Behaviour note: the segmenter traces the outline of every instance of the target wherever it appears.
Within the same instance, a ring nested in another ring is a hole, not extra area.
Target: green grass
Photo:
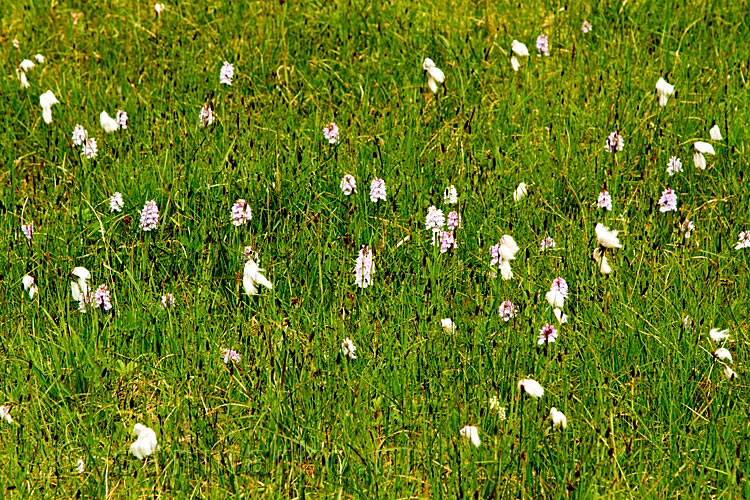
[[[750,496],[750,395],[746,381],[750,250],[734,251],[738,232],[750,229],[748,188],[750,12],[742,2],[533,3],[364,1],[343,2],[179,2],[157,19],[152,4],[111,1],[82,9],[77,2],[4,4],[0,30],[2,124],[0,182],[0,277],[0,404],[10,405],[15,424],[0,423],[0,486],[6,498],[183,498],[741,498]],[[458,189],[463,224],[455,251],[442,255],[431,243],[423,218],[451,183]],[[70,294],[69,272],[83,265],[112,291],[114,310],[79,314]],[[537,330],[554,318],[543,296],[557,275],[569,283],[568,322],[552,346],[536,346]],[[241,291],[242,248],[252,243],[275,288],[251,299]],[[512,281],[488,278],[491,245],[507,232],[520,244]],[[591,259],[597,221],[620,231],[623,249],[611,253],[612,275],[600,275]],[[713,326],[729,328],[737,381],[725,380],[707,332]],[[155,429],[161,449],[143,463],[128,453],[137,421]],[[714,121],[725,136],[704,172],[692,165],[692,142],[706,139]],[[374,247],[374,283],[364,291],[354,286],[353,263],[362,244]],[[95,161],[83,159],[69,137],[79,122],[100,142]],[[97,115],[121,109],[130,115],[128,130],[104,136]],[[428,92],[421,62],[430,56],[447,76],[437,96]],[[138,229],[139,210],[153,198],[160,208],[160,227],[150,234]],[[13,69],[39,51],[48,61],[29,72],[30,89],[20,89]],[[240,228],[230,224],[229,209],[237,198],[248,199],[254,219]],[[521,399],[515,383],[530,376],[547,390],[542,400]],[[51,126],[42,122],[38,96],[50,88],[58,98]],[[510,67],[511,40],[522,40],[532,53],[516,74]],[[666,108],[658,107],[654,83],[662,75],[678,89]],[[678,193],[679,213],[659,213],[656,202],[667,185]],[[603,150],[605,137],[617,128],[625,135],[625,150],[614,158]],[[369,183],[376,175],[387,182],[388,202],[370,203]],[[198,127],[199,107],[210,102],[219,119],[212,128]],[[340,145],[328,146],[321,128],[332,119],[342,130]],[[41,293],[32,301],[19,288],[26,273],[36,276]],[[477,425],[483,444],[477,449],[458,435],[463,425]],[[549,34],[552,56],[537,59],[533,42],[539,33]],[[568,415],[566,431],[552,430],[548,414],[553,405]],[[359,192],[347,199],[338,188],[345,173],[356,176]],[[508,298],[521,308],[517,317],[505,324],[497,309]],[[605,187],[615,200],[612,213],[595,208],[596,195]],[[235,64],[234,86],[218,85],[222,61]],[[116,190],[126,198],[123,214],[110,214],[107,199]],[[670,155],[680,156],[685,172],[670,178],[664,170]],[[348,336],[357,344],[358,360],[344,359],[340,344]],[[243,360],[233,367],[223,364],[221,348],[236,348]],[[530,185],[528,198],[515,204],[511,194],[521,180]],[[693,237],[685,241],[678,226],[687,216],[697,224]],[[507,408],[507,421],[488,410],[491,395]],[[174,292],[178,307],[162,311],[160,296]],[[439,328],[441,318],[452,317],[458,329],[452,336]],[[540,254],[542,237],[553,236],[558,248]],[[30,243],[19,228],[31,220],[37,229]],[[585,18],[595,27],[587,36],[579,28]],[[83,476],[74,472],[78,458],[87,464]],[[695,328],[682,328],[683,316],[691,315]],[[72,11],[85,15],[73,26]]]

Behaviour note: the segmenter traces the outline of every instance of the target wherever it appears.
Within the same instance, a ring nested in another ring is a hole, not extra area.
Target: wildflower
[[[702,141],[698,141],[694,143],[694,148],[695,152],[693,157],[694,161],[694,165],[698,168],[702,170],[706,170],[706,160],[704,154],[715,155],[715,151],[712,145],[708,143]]]
[[[265,273],[265,270],[261,269],[256,262],[249,258],[245,264],[243,274],[243,284],[246,294],[251,295],[258,295],[258,284],[270,289],[274,288],[272,284],[262,273]]]
[[[506,300],[500,304],[498,312],[505,322],[507,322],[517,314],[517,308],[510,300]]]
[[[520,201],[527,196],[528,190],[527,191],[527,186],[524,182],[520,182],[522,183],[519,183],[515,191],[514,190],[513,198],[515,202],[519,202]]]
[[[155,11],[158,17],[163,11],[164,12],[166,8],[164,3],[156,3],[154,6]]]
[[[141,210],[140,226],[143,231],[150,231],[157,228],[159,219],[159,210],[155,200],[150,200],[145,203],[142,212]]]
[[[77,147],[82,145],[86,140],[87,136],[87,132],[85,128],[77,123],[72,134],[72,141],[73,145]]]
[[[695,229],[695,225],[694,225],[693,221],[690,220],[686,218],[682,223],[680,227],[683,232],[684,232],[684,236],[687,240],[688,239],[690,238],[692,233]]]
[[[719,347],[714,353],[715,358],[721,360],[725,360],[731,362],[733,361],[732,356],[729,350],[723,347]]]
[[[386,188],[385,181],[379,178],[375,178],[371,183],[370,190],[370,200],[374,203],[382,199],[384,202],[386,199]]]
[[[233,205],[231,209],[230,216],[232,224],[238,227],[248,222],[252,219],[252,213],[250,208],[246,200],[242,199],[238,199]]]
[[[0,419],[3,419],[9,424],[13,423],[14,420],[10,414],[10,406],[4,405],[0,407]]]
[[[110,116],[108,114],[105,110],[100,113],[100,126],[105,132],[110,133],[115,131],[119,129],[119,125],[117,121]]]
[[[510,264],[510,260],[514,260],[519,248],[518,246],[511,236],[505,234],[498,243],[490,248],[491,258],[490,266],[497,266],[501,271],[502,278],[506,280],[512,279],[513,275]]]
[[[581,27],[583,34],[586,34],[590,32],[593,28],[591,24],[588,20],[584,20]]]
[[[456,211],[451,211],[448,215],[446,226],[451,231],[461,227],[461,222],[462,220],[460,214]]]
[[[750,230],[746,230],[739,233],[738,238],[738,242],[735,247],[736,250],[738,250],[746,248],[750,248]]]
[[[31,240],[33,236],[34,231],[34,227],[33,222],[29,222],[28,224],[23,224],[21,225],[21,229],[25,237],[29,240]]]
[[[122,212],[124,204],[123,198],[121,192],[115,192],[110,198],[110,212]]]
[[[717,141],[722,141],[723,139],[719,128],[717,124],[714,124],[712,128],[709,130],[709,134],[711,139]]]
[[[12,44],[15,49],[19,49],[20,47],[20,43],[18,39],[13,39],[12,42]]]
[[[126,112],[122,110],[118,110],[116,114],[116,116],[115,120],[121,129],[127,129],[127,126],[128,116]]]
[[[441,320],[441,327],[445,333],[452,334],[456,332],[456,326],[454,322],[449,318],[444,318],[442,319]]]
[[[31,300],[38,292],[38,287],[35,278],[29,275],[25,275],[22,279],[23,288],[28,294]]]
[[[356,185],[356,180],[351,174],[347,174],[343,176],[340,184],[340,188],[345,196],[348,196],[352,194],[357,192]]]
[[[40,96],[40,105],[43,110],[43,118],[46,124],[51,124],[52,122],[51,106],[60,103],[50,89]]]
[[[466,438],[470,440],[475,447],[479,447],[481,445],[481,441],[479,436],[477,427],[473,426],[464,426],[459,432],[461,436]]]
[[[342,342],[342,351],[344,356],[353,359],[357,359],[355,352],[357,348],[356,347],[351,339],[348,337]]]
[[[323,128],[324,138],[332,145],[338,142],[339,133],[339,129],[337,125],[333,122],[331,122]]]
[[[723,372],[726,378],[731,381],[737,378],[737,373],[730,368],[729,366],[725,365],[724,364],[724,368]]]
[[[97,142],[95,138],[91,138],[86,140],[82,148],[82,155],[85,155],[87,159],[93,159],[97,157],[98,149]]]
[[[423,69],[427,74],[427,83],[430,90],[434,93],[436,93],[438,89],[438,84],[444,83],[445,77],[443,71],[436,67],[435,63],[431,59],[427,58],[423,62]]]
[[[137,458],[141,460],[153,454],[153,453],[157,448],[157,440],[154,430],[139,423],[134,426],[132,433],[137,439],[130,447],[130,452]]]
[[[498,414],[499,420],[504,421],[507,419],[506,408],[500,405],[500,399],[496,396],[492,396],[489,400],[490,411],[496,412]]]
[[[679,173],[683,172],[683,167],[680,159],[676,156],[672,156],[668,161],[667,170],[668,175],[672,177],[675,173]]]
[[[614,153],[622,151],[624,147],[624,140],[622,135],[617,131],[613,131],[615,132],[611,132],[605,142],[605,150],[610,153]]]
[[[663,107],[667,105],[668,99],[674,92],[674,86],[667,83],[664,79],[660,77],[656,84],[656,88],[658,96],[659,101],[659,105]]]
[[[83,17],[83,12],[71,12],[71,16],[72,20],[74,26],[78,24],[79,20]]]
[[[525,57],[529,56],[528,47],[527,49],[526,45],[514,39],[511,45],[511,50],[513,54],[511,58],[511,64],[514,71],[518,71],[520,67],[520,62],[518,57]]]
[[[93,302],[94,300],[94,307],[97,308],[102,307],[106,312],[112,309],[110,293],[106,285],[107,284],[101,284],[95,292]]]
[[[90,272],[84,267],[75,267],[71,274],[77,279],[71,281],[71,292],[74,300],[82,304],[88,301],[89,289],[88,281],[91,277]]]
[[[660,212],[675,211],[677,210],[677,197],[674,190],[668,188],[663,191],[661,197],[658,202]]]
[[[542,397],[544,393],[544,390],[540,384],[536,381],[532,379],[521,379],[517,385],[519,391],[524,392],[537,399]]]
[[[79,475],[84,473],[85,471],[85,464],[82,459],[78,459],[76,467],[76,471]]]
[[[45,63],[45,59],[43,55],[38,53],[34,56],[34,57],[36,61],[40,64],[44,64]]]
[[[556,427],[560,427],[564,430],[567,426],[567,419],[565,415],[554,407],[552,407],[550,411],[550,417],[553,423],[553,427],[558,428]]]
[[[226,61],[224,61],[223,65],[220,71],[220,84],[223,84],[231,86],[234,75],[234,69],[233,65]]]
[[[612,211],[612,199],[608,191],[604,190],[599,193],[597,201],[597,207],[605,209],[608,211]]]
[[[729,338],[729,330],[727,329],[721,330],[717,328],[713,328],[709,331],[709,335],[712,340],[717,343],[721,341]]]
[[[374,270],[372,250],[366,245],[362,245],[356,260],[355,269],[355,283],[361,288],[366,288],[372,284],[372,274]]]
[[[244,247],[243,254],[246,260],[251,259],[259,262],[259,258],[258,253],[254,251],[253,247],[248,245]]]
[[[215,117],[212,109],[210,105],[206,106],[202,106],[200,111],[199,118],[200,126],[203,127],[210,126],[214,123]]]
[[[458,198],[457,191],[454,185],[452,185],[444,189],[444,193],[443,200],[444,204],[449,205],[455,204],[458,202]]]
[[[685,315],[682,321],[683,325],[683,328],[687,329],[691,327],[692,323],[692,319],[689,315]]]
[[[555,342],[558,333],[554,326],[548,323],[539,330],[539,334],[537,342],[540,346],[546,342],[549,343]]]
[[[597,263],[602,274],[607,274],[611,273],[611,266],[609,265],[605,255],[605,248],[601,247],[596,247],[593,253],[592,257],[596,263]]]
[[[176,303],[176,301],[175,296],[171,293],[167,292],[166,294],[161,297],[161,305],[162,309],[166,309],[169,307],[174,308]]]
[[[549,249],[554,249],[556,245],[556,243],[553,238],[552,238],[548,236],[541,240],[540,247],[540,251],[543,252]]]
[[[455,237],[452,231],[444,231],[440,233],[441,253],[446,253],[450,249],[456,247],[456,242]]]
[[[540,54],[539,55],[550,56],[548,37],[544,34],[540,34],[536,40],[536,46],[537,50]]]
[[[235,364],[240,362],[241,358],[240,354],[236,351],[232,349],[223,349],[222,352],[223,360],[225,364],[228,364],[230,361]]]
[[[440,232],[445,224],[445,217],[442,210],[438,209],[434,206],[430,206],[428,209],[428,213],[425,219],[425,225],[427,230],[431,230],[434,232]]]
[[[31,60],[25,59],[19,64],[20,69],[25,72],[29,71],[35,67],[35,65]]]
[[[26,88],[30,87],[30,83],[28,81],[26,74],[22,69],[18,68],[16,70],[16,75],[21,84],[21,88]]]

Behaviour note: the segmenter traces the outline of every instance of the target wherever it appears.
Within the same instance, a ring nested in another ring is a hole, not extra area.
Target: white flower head
[[[513,53],[520,57],[524,57],[529,56],[529,52],[527,46],[521,42],[517,40],[513,40],[511,45],[511,49]]]
[[[41,54],[36,54],[34,57],[36,61],[40,64],[44,64],[45,63],[45,59],[43,55]]]
[[[124,206],[123,195],[119,192],[115,192],[110,199],[110,212],[121,212]]]
[[[355,283],[361,288],[368,288],[372,283],[372,274],[374,273],[373,252],[367,245],[363,245],[360,250],[355,265]]]
[[[567,428],[567,419],[565,415],[554,407],[552,407],[550,411],[550,417],[555,428],[559,427],[563,429]]]
[[[137,459],[142,460],[151,455],[156,451],[158,447],[156,435],[153,429],[147,427],[139,423],[134,426],[132,433],[136,438],[136,440],[130,447],[130,451]]]
[[[712,128],[709,130],[709,134],[711,139],[717,141],[722,141],[723,139],[722,135],[718,126],[718,125],[714,124]]]
[[[220,84],[223,84],[231,86],[234,75],[234,66],[225,60],[220,71]]]
[[[344,356],[353,359],[357,359],[355,352],[357,348],[348,336],[342,343],[342,351]]]
[[[738,237],[738,241],[735,247],[734,246],[735,250],[740,250],[746,248],[750,248],[750,230],[739,232]]]
[[[721,330],[718,328],[712,328],[709,332],[710,338],[715,342],[720,342],[729,338],[730,337],[728,329]]]
[[[445,217],[443,211],[440,209],[438,209],[434,206],[430,206],[428,209],[428,213],[425,219],[425,225],[427,230],[431,230],[434,232],[440,232],[445,224]]]
[[[345,196],[348,196],[352,194],[357,192],[356,185],[356,181],[354,177],[349,174],[345,174],[340,183],[340,188]]]
[[[603,247],[596,247],[594,251],[592,256],[594,260],[597,264],[602,274],[610,274],[612,270],[606,258]]]
[[[34,68],[35,66],[34,62],[28,59],[24,59],[19,65],[22,71],[27,72]]]
[[[105,132],[110,133],[115,131],[119,129],[119,124],[115,119],[108,115],[106,111],[102,111],[100,114],[100,126]]]
[[[25,275],[22,279],[23,288],[28,294],[30,299],[33,299],[36,294],[38,294],[38,287],[35,278],[29,275]]]
[[[521,379],[517,385],[519,391],[524,392],[537,399],[542,397],[544,393],[543,387],[536,381],[532,379]]]
[[[78,459],[76,466],[76,471],[79,475],[84,473],[85,471],[85,464],[83,460],[82,459]]]
[[[611,230],[600,223],[598,223],[595,228],[598,245],[605,248],[621,248],[622,246],[618,238],[618,230]]]
[[[560,309],[564,308],[565,297],[560,290],[549,290],[546,294],[546,299],[550,306],[550,307]]]
[[[724,364],[724,369],[723,371],[726,378],[731,381],[736,379],[738,377],[737,373],[728,366]]]
[[[704,155],[706,154],[715,155],[715,151],[712,145],[708,143],[702,141],[698,141],[694,143],[694,148],[695,152],[693,157],[695,166],[701,170],[705,170],[707,165],[706,160]]]
[[[452,319],[448,318],[445,318],[441,319],[441,326],[444,332],[450,334],[452,334],[456,332],[456,326]]]
[[[166,8],[164,3],[155,3],[154,8],[157,15],[159,15],[163,12],[164,12]]]
[[[717,359],[730,362],[730,363],[733,361],[732,356],[729,350],[723,347],[719,347],[714,353],[714,355]]]
[[[74,146],[82,146],[86,140],[87,136],[87,132],[85,128],[79,124],[77,124],[74,129],[72,136],[72,142]]]
[[[14,420],[10,414],[11,408],[6,405],[2,405],[4,406],[0,406],[0,419],[4,420],[9,424],[13,423]]]
[[[656,84],[656,88],[659,100],[659,106],[666,106],[669,98],[674,92],[674,86],[667,83],[664,79],[660,77]]]
[[[452,205],[458,203],[458,198],[457,191],[454,185],[451,185],[444,190],[444,194],[443,198],[444,204],[448,205]]]
[[[481,441],[479,435],[477,427],[473,426],[469,426],[467,425],[460,429],[459,434],[463,437],[469,439],[474,446],[478,448],[481,444]]]
[[[512,68],[514,71],[518,71],[520,67],[520,62],[516,56],[514,54],[511,58],[511,64]]]
[[[51,106],[55,104],[59,104],[59,102],[50,89],[40,96],[40,105],[43,110],[43,119],[47,124],[51,124],[52,122]]]
[[[520,182],[522,183],[519,183],[515,191],[514,190],[513,198],[515,202],[519,202],[520,201],[527,196],[528,192],[527,186],[524,182]]]
[[[435,63],[429,58],[426,58],[423,62],[423,68],[427,75],[427,80],[428,86],[433,93],[436,93],[438,89],[438,84],[444,83],[445,77],[443,71],[436,67]]]
[[[270,289],[274,288],[272,284],[263,274],[265,271],[258,266],[251,258],[245,263],[243,275],[243,285],[245,292],[249,295],[258,295],[258,284]]]
[[[73,300],[79,303],[79,310],[84,313],[86,309],[85,304],[90,300],[90,287],[87,281],[91,279],[91,273],[84,267],[79,267],[74,268],[71,274],[74,278],[71,282],[71,291]]]
[[[16,71],[16,75],[21,84],[21,88],[26,88],[30,87],[30,83],[29,83],[25,72],[19,68],[17,68]]]

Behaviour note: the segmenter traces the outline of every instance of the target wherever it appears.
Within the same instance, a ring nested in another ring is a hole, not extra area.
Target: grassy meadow
[[[4,498],[534,498],[749,498],[750,492],[749,346],[750,249],[735,249],[740,232],[750,230],[750,195],[747,187],[750,126],[750,10],[746,1],[500,2],[386,0],[229,2],[220,0],[172,2],[158,16],[152,2],[6,2],[0,7],[0,56],[6,69],[1,80],[0,253],[0,400],[14,421],[0,420],[0,490]],[[111,294],[112,310],[88,306],[84,314],[71,296],[71,271],[79,265],[90,270],[92,290],[105,283]],[[443,254],[424,223],[430,206],[461,213],[455,247]],[[274,288],[249,297],[243,289],[244,247],[251,245]],[[592,258],[597,222],[618,231],[622,247],[606,253],[613,272],[603,275]],[[519,244],[510,281],[493,275],[491,248],[507,233]],[[160,449],[142,461],[129,452],[136,422],[154,429]],[[559,324],[544,296],[558,275],[569,284],[565,324]],[[362,244],[372,249],[374,268],[369,288],[355,285],[355,262]],[[98,142],[98,154],[90,160],[71,140],[78,123]],[[102,109],[114,116],[118,109],[128,113],[127,129],[106,134],[98,122]],[[159,205],[159,227],[147,233],[138,226],[145,201]],[[437,93],[430,92],[422,63],[430,57],[446,76]],[[236,200],[246,199],[253,219],[236,227],[229,218]],[[713,144],[705,171],[693,166],[694,142]],[[39,52],[45,60],[26,72],[29,88],[21,88],[16,68]],[[655,85],[660,76],[676,87],[665,108],[659,105]],[[537,400],[516,387],[526,377],[540,382],[546,393]],[[38,97],[49,89],[59,101],[46,124]],[[677,211],[660,212],[658,200],[667,187],[677,194]],[[387,200],[370,201],[370,182],[377,177],[386,182]],[[549,322],[559,331],[556,343],[537,344],[539,329]],[[604,142],[615,129],[625,138],[622,152],[607,153]],[[511,68],[513,39],[527,44],[530,55]],[[356,178],[357,192],[345,197],[339,186],[345,173]],[[341,129],[337,144],[328,144],[322,129],[332,121]],[[219,84],[224,60],[234,65],[233,85]],[[498,309],[507,299],[517,306],[517,315],[505,322]],[[24,275],[34,276],[39,292],[31,299],[21,284]],[[567,429],[552,427],[551,407],[567,415]],[[551,55],[537,57],[536,38],[547,34]],[[458,432],[468,424],[478,429],[479,448]],[[707,333],[713,328],[729,329],[729,339],[716,344]],[[201,107],[211,106],[217,121],[202,128]],[[671,176],[665,171],[670,157],[680,158],[684,170]],[[119,191],[125,201],[122,212],[110,211],[110,197]],[[454,184],[459,203],[444,205],[444,189]],[[612,211],[596,207],[603,189],[612,197]],[[346,337],[356,345],[356,360],[341,351]],[[732,352],[731,363],[713,356],[720,345]],[[222,349],[234,349],[242,359],[225,363]],[[515,202],[514,190],[523,181],[529,195]],[[440,328],[443,317],[455,321],[454,333]],[[696,226],[689,239],[681,226],[687,218]],[[175,307],[162,307],[161,296],[174,294]],[[712,141],[708,131],[715,123],[724,137]],[[555,248],[539,250],[544,237],[554,238]],[[734,381],[725,377],[724,365],[737,372]],[[31,240],[21,229],[33,221]],[[488,403],[494,396],[506,414]]]

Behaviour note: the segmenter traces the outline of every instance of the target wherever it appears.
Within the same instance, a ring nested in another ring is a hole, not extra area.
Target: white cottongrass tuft
[[[457,191],[454,185],[450,185],[449,187],[445,188],[443,196],[443,200],[444,204],[448,205],[452,205],[458,203],[458,196]]]
[[[512,279],[513,273],[510,265],[510,261],[515,259],[515,254],[520,250],[514,239],[509,235],[504,235],[496,245],[494,245],[490,248],[491,258],[490,266],[496,266],[500,269],[502,278],[506,280]]]
[[[714,353],[714,355],[717,359],[730,362],[730,363],[733,361],[732,356],[729,350],[723,347],[719,347]]]
[[[138,423],[134,426],[132,433],[136,438],[136,440],[130,447],[130,451],[137,459],[142,460],[151,455],[156,451],[158,446],[155,432],[151,429],[142,424]]]
[[[1,407],[0,405],[0,419],[4,420],[9,424],[13,423],[14,421],[10,413],[11,409],[10,407],[6,405],[2,405]]]
[[[85,470],[85,464],[83,460],[82,459],[78,459],[76,466],[76,471],[78,475],[84,474]]]
[[[718,328],[713,328],[709,331],[709,335],[712,340],[717,343],[727,339],[730,337],[728,329],[721,330]]]
[[[621,248],[622,246],[619,240],[618,235],[619,231],[615,230],[611,230],[607,227],[598,222],[595,229],[598,245],[604,248]]]
[[[722,135],[718,126],[718,125],[714,124],[712,128],[709,130],[709,134],[711,139],[717,141],[722,141],[723,139]]]
[[[40,96],[40,105],[43,110],[43,119],[47,124],[51,124],[52,122],[51,106],[55,104],[59,104],[59,102],[51,90],[48,90]]]
[[[24,59],[19,65],[20,69],[25,72],[27,72],[31,70],[31,69],[35,67],[35,65],[33,61],[26,59]]]
[[[117,121],[109,115],[105,110],[100,113],[100,126],[105,132],[110,133],[119,130],[119,125]]]
[[[272,284],[263,274],[265,271],[259,267],[257,263],[252,259],[248,259],[244,266],[243,277],[243,286],[247,295],[258,295],[258,284],[270,289],[274,288]]]
[[[693,144],[695,152],[693,157],[694,161],[694,165],[701,170],[705,170],[707,165],[706,161],[705,154],[715,155],[715,151],[712,145],[708,143],[702,141],[698,141]]]
[[[426,58],[423,62],[423,69],[427,74],[427,83],[430,90],[434,93],[436,93],[438,89],[438,84],[442,84],[444,82],[445,78],[443,71],[436,67],[435,63],[430,58]]]
[[[28,81],[26,74],[22,69],[18,68],[16,70],[16,75],[21,85],[21,88],[26,88],[30,87],[30,83]]]
[[[355,352],[357,348],[351,339],[348,336],[342,343],[342,352],[344,356],[350,359],[357,359]]]
[[[739,232],[738,237],[738,241],[734,248],[737,250],[745,249],[746,248],[750,248],[750,230]]]
[[[459,434],[463,437],[469,439],[474,446],[478,448],[481,444],[481,441],[479,435],[477,427],[473,426],[469,426],[467,425],[460,429]]]
[[[155,3],[154,8],[157,15],[157,16],[164,12],[166,9],[166,7],[164,3]]]
[[[540,398],[544,395],[544,390],[542,386],[536,381],[532,379],[521,379],[517,385],[519,391],[524,392],[535,398]]]
[[[79,311],[84,312],[86,311],[85,304],[89,301],[90,289],[88,282],[91,278],[90,272],[84,267],[79,266],[74,268],[71,274],[74,278],[71,282],[71,292],[74,301],[78,302],[79,306]]]
[[[723,372],[726,378],[731,381],[736,379],[738,377],[737,373],[728,366],[724,364],[724,368]]]
[[[456,332],[456,326],[452,319],[448,318],[445,318],[441,319],[441,327],[444,332],[450,334],[452,334]]]
[[[562,412],[558,410],[553,406],[550,411],[550,417],[555,428],[559,427],[563,429],[567,428],[567,418]]]
[[[520,182],[522,183],[519,183],[516,189],[513,194],[513,198],[515,202],[519,202],[520,201],[527,196],[528,192],[528,190],[527,186],[524,182]]]
[[[659,100],[659,105],[663,107],[666,106],[669,98],[674,92],[674,86],[667,83],[664,79],[660,77],[656,84],[656,88]]]
[[[36,61],[40,64],[44,64],[45,62],[45,57],[41,54],[37,53],[34,57]]]
[[[23,288],[28,294],[30,299],[34,299],[34,296],[38,294],[38,287],[35,278],[29,275],[25,275],[22,279]]]

